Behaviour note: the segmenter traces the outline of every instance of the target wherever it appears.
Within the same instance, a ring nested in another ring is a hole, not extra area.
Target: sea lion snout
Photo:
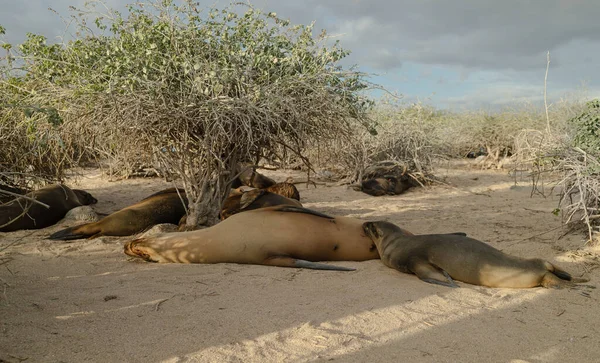
[[[363,225],[363,229],[366,235],[372,239],[382,239],[387,234],[393,232],[400,232],[403,234],[413,234],[403,230],[394,224],[389,222],[383,221],[373,221],[371,222],[365,222]]]
[[[99,201],[89,193],[83,190],[77,189],[72,190],[74,191],[78,198],[82,205],[87,205],[95,204]]]
[[[372,239],[377,238],[379,238],[378,230],[377,229],[374,222],[365,222],[363,225],[363,230],[366,235]]]

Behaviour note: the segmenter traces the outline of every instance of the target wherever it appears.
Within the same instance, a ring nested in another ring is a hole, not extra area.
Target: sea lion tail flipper
[[[432,264],[427,261],[419,259],[409,262],[409,270],[413,272],[421,280],[429,283],[436,284],[453,288],[457,288],[459,287],[454,281],[448,273],[442,269]]]
[[[71,240],[81,239],[95,235],[101,232],[98,228],[94,228],[96,225],[95,221],[94,223],[83,224],[83,225],[71,227],[58,231],[50,235],[47,239],[54,240],[62,240],[66,241]]]
[[[271,210],[273,210],[281,212],[285,212],[302,213],[309,214],[328,219],[334,219],[334,217],[325,214],[309,209],[302,207],[290,205],[280,205]]]
[[[547,261],[543,261],[547,270],[551,272],[559,278],[563,280],[570,281],[576,283],[588,282],[590,278],[584,278],[574,277],[569,273],[564,270],[559,268],[551,263]]]
[[[273,257],[265,261],[265,265],[284,267],[305,268],[309,269],[322,270],[349,271],[354,271],[357,269],[314,262],[309,261],[305,260],[297,259],[290,257],[279,256]]]

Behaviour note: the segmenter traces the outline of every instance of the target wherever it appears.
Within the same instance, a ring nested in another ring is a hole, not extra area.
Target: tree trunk
[[[220,220],[219,215],[224,201],[229,194],[232,178],[236,175],[237,165],[237,158],[231,158],[226,165],[228,170],[215,171],[209,175],[205,174],[203,179],[199,180],[200,185],[186,185],[184,180],[184,185],[188,199],[188,211],[185,225],[180,228],[183,230],[194,230],[200,228],[209,227],[217,224]]]

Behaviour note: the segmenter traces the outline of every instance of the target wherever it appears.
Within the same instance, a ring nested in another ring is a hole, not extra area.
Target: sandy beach
[[[0,362],[367,362],[597,362],[600,351],[599,291],[592,291],[590,298],[569,290],[487,288],[460,283],[458,290],[430,284],[384,266],[379,260],[363,262],[335,262],[342,266],[356,267],[354,272],[321,271],[238,264],[197,265],[155,264],[133,259],[123,254],[123,244],[133,237],[106,237],[68,242],[46,240],[51,233],[76,223],[65,222],[40,230],[0,233]],[[558,204],[558,196],[531,196],[531,182],[526,176],[513,177],[505,170],[484,170],[457,163],[440,166],[435,172],[450,184],[411,189],[400,196],[373,197],[344,186],[298,186],[304,206],[330,214],[370,220],[388,220],[416,233],[463,232],[515,256],[545,258],[577,276],[586,276],[594,286],[600,283],[599,248],[585,247],[583,234],[568,234],[552,211]],[[111,182],[96,169],[88,169],[83,176],[66,184],[91,192],[100,201],[92,207],[99,213],[111,213],[173,184],[157,179],[134,179]],[[281,182],[288,176],[303,177],[301,173],[288,171],[261,171]]]

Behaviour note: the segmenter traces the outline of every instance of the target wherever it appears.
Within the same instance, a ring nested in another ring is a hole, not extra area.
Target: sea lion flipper
[[[82,239],[90,236],[89,229],[85,227],[90,227],[96,223],[89,223],[81,225],[67,228],[56,232],[50,235],[47,239],[54,240],[62,240],[67,241],[71,240]],[[97,232],[90,232],[94,234]]]
[[[325,214],[309,209],[302,207],[290,205],[282,205],[275,208],[271,210],[273,210],[281,212],[285,212],[302,213],[309,214],[328,219],[336,219],[333,217]]]
[[[409,270],[413,272],[417,277],[423,281],[434,284],[438,284],[444,286],[455,288],[459,287],[454,281],[448,273],[442,269],[432,264],[427,261],[421,259],[417,259],[409,262]]]
[[[351,268],[345,267],[326,264],[313,262],[305,260],[302,260],[296,259],[294,265],[299,268],[304,268],[320,270],[324,270],[347,271],[355,271],[356,269],[355,268]]]
[[[266,193],[264,190],[258,189],[253,189],[251,190],[243,193],[240,198],[240,204],[239,211],[243,211],[245,209],[252,203],[262,196]]]
[[[349,271],[354,271],[357,269],[319,263],[313,262],[305,260],[297,259],[291,257],[283,256],[276,256],[270,258],[263,263],[266,265],[284,267],[307,268],[307,269],[324,270]]]

